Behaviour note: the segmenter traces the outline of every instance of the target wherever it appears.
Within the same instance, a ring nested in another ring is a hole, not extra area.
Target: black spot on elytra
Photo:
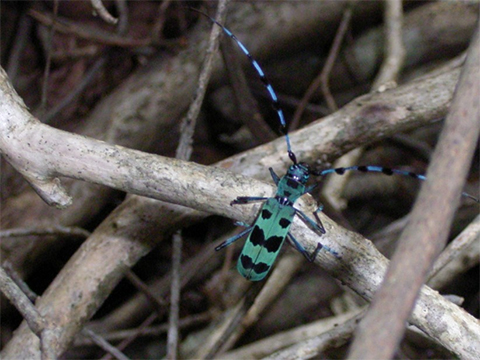
[[[253,270],[256,274],[260,274],[259,275],[263,273],[268,272],[271,266],[263,262],[261,262],[254,264],[251,257],[250,257],[246,255],[241,255],[239,261],[240,261],[242,266],[245,270],[249,271]],[[247,278],[251,278],[250,276]]]
[[[272,214],[272,212],[266,209],[263,209],[261,213],[261,218],[265,220],[267,220],[271,218]]]
[[[253,271],[259,274],[269,271],[270,267],[270,266],[265,263],[261,262],[256,264],[253,266]]]
[[[263,246],[265,242],[265,237],[264,233],[262,229],[261,230],[257,224],[253,229],[250,236],[250,240],[254,245],[259,246]]]
[[[268,252],[277,252],[279,249],[284,239],[284,237],[274,236],[270,236],[266,241],[264,245]]]
[[[253,268],[253,263],[252,258],[246,255],[241,255],[239,261],[240,259],[241,265],[242,265],[244,269],[248,270]]]
[[[290,227],[291,221],[285,218],[283,218],[279,221],[279,225],[284,229],[288,227],[289,225]]]

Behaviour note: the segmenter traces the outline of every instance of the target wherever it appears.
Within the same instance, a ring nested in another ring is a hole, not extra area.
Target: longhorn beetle
[[[281,178],[269,167],[270,173],[277,187],[277,191],[274,197],[237,197],[230,205],[245,204],[261,201],[265,202],[252,226],[238,221],[236,224],[246,227],[244,231],[230,238],[215,248],[216,252],[230,245],[237,240],[248,234],[248,236],[237,263],[237,271],[248,280],[259,281],[265,278],[275,261],[286,238],[290,240],[299,252],[303,254],[308,261],[313,262],[319,252],[323,248],[340,259],[340,254],[319,242],[313,254],[309,254],[306,250],[289,231],[295,215],[299,216],[310,228],[320,236],[326,233],[318,214],[324,208],[320,205],[314,214],[316,222],[294,206],[297,199],[314,189],[318,185],[306,186],[310,175],[323,176],[333,173],[341,175],[348,171],[373,172],[380,172],[386,175],[398,174],[424,180],[425,176],[406,171],[375,166],[354,166],[342,168],[333,168],[320,171],[311,170],[306,163],[298,162],[292,150],[283,112],[279,104],[277,96],[272,86],[260,66],[240,40],[226,27],[208,15],[196,9],[190,8],[206,17],[213,23],[220,27],[238,46],[248,58],[271,97],[272,104],[277,113],[280,122],[282,133],[284,133],[289,157],[293,163],[288,169],[286,174]],[[463,192],[462,195],[479,202],[475,197]]]

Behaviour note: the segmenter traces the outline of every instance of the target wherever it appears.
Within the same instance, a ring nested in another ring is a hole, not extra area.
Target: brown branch
[[[189,160],[192,150],[193,135],[196,123],[211,75],[212,75],[214,58],[218,52],[220,35],[222,31],[220,27],[214,26],[211,32],[206,53],[207,54],[198,80],[198,87],[196,91],[194,100],[190,106],[187,114],[182,120],[180,130],[180,137],[179,144],[176,151],[176,159]],[[222,0],[219,4],[217,15],[218,21],[223,21],[226,17],[226,8],[229,1]]]
[[[292,129],[297,128],[301,117],[307,105],[311,98],[320,86],[330,111],[332,112],[337,110],[338,108],[330,91],[328,83],[332,69],[340,50],[340,47],[347,30],[350,23],[353,12],[353,6],[347,3],[347,7],[345,10],[328,55],[324,66],[321,72],[313,81],[308,88],[294,113],[293,118],[290,125]]]
[[[454,278],[475,266],[480,262],[480,215],[478,215],[475,220],[471,223],[447,246],[434,263],[428,275],[428,285],[435,289],[439,289],[451,282]]]
[[[6,273],[2,266],[0,268],[0,290],[12,303],[22,315],[27,322],[31,330],[40,338],[42,331],[46,328],[46,323],[44,319],[28,298]]]
[[[143,337],[157,337],[166,333],[168,329],[168,323],[144,328],[138,332],[138,328],[121,330],[104,333],[102,336],[106,341],[112,342],[119,341],[134,335],[134,338]],[[199,314],[193,315],[180,319],[179,324],[180,328],[182,329],[199,326],[213,319],[211,313],[207,311]],[[76,338],[73,346],[77,347],[90,346],[94,344],[92,340],[84,335]]]
[[[61,18],[54,19],[51,15],[43,13],[37,10],[32,9],[28,11],[28,15],[44,25],[49,26],[53,26],[54,29],[60,33],[72,35],[80,39],[88,40],[96,43],[113,46],[126,47],[143,47],[152,45],[152,39],[138,39],[126,38],[116,34],[105,31],[101,29],[77,24],[69,20]]]
[[[202,199],[201,194],[219,190],[217,198],[227,189],[207,189],[201,179],[208,173],[219,177],[219,168],[204,167],[194,164],[147,154],[141,152],[107,144],[99,141],[60,131],[39,123],[22,107],[9,86],[0,88],[11,94],[5,95],[0,106],[5,106],[9,116],[2,120],[0,130],[10,141],[2,144],[2,151],[6,158],[32,185],[47,203],[67,206],[70,199],[59,183],[58,175],[105,185],[128,192],[200,209],[206,211],[215,212],[215,206],[210,200]],[[418,125],[424,116],[436,118],[442,110],[440,105],[443,101],[444,110],[448,102],[448,91],[445,86],[455,78],[453,71],[425,81],[404,86],[396,92],[368,95],[358,99],[331,116],[292,135],[292,143],[296,144],[297,157],[305,161],[332,156],[356,146],[351,140],[356,138],[360,143],[366,144],[397,131]],[[279,154],[285,164],[289,163],[283,138],[254,151],[264,159],[274,155],[278,160]],[[231,166],[237,162],[236,171],[242,171],[241,158],[247,157],[256,162],[251,153],[235,156],[226,162]],[[377,121],[376,126],[364,127],[369,116]],[[69,156],[51,158],[52,149]],[[438,82],[439,87],[434,94],[425,94]],[[263,164],[258,163],[259,173],[266,175]],[[184,195],[196,190],[196,196],[189,199]],[[425,108],[427,95],[432,95],[432,102]],[[229,193],[228,199],[243,195],[239,193],[235,195]],[[419,112],[416,104],[420,101],[422,107]],[[230,181],[238,181],[230,175]],[[9,85],[4,77],[3,84]],[[47,144],[42,139],[49,139]],[[347,134],[345,128],[351,129]]]
[[[60,236],[74,236],[78,237],[87,238],[91,233],[81,228],[75,227],[51,226],[45,226],[47,227],[31,228],[19,228],[4,230],[0,230],[0,238],[13,237],[19,237],[35,235],[36,236],[45,236],[49,235]]]
[[[53,9],[52,22],[49,26],[48,33],[46,39],[45,49],[46,55],[46,60],[45,65],[42,82],[40,110],[41,115],[46,111],[47,107],[47,102],[48,86],[50,78],[51,62],[52,58],[53,46],[53,38],[55,33],[55,29],[53,23],[56,19],[58,15],[59,0],[54,0],[53,3],[54,7]]]
[[[119,349],[112,345],[106,340],[101,336],[100,336],[91,330],[86,328],[82,330],[82,335],[86,336],[92,340],[95,344],[113,356],[118,360],[129,360],[129,358],[119,350]]]
[[[385,55],[384,60],[372,86],[372,89],[377,90],[382,86],[392,82],[396,82],[398,78],[403,65],[406,52],[403,43],[402,33],[403,17],[403,4],[402,0],[387,0],[385,4],[386,5],[385,14],[385,40],[384,44],[385,50]]]
[[[137,328],[132,331],[120,342],[116,348],[120,351],[122,351],[128,346],[143,333],[143,331],[149,327],[157,318],[157,313],[151,313]],[[107,353],[99,360],[112,360],[112,353]]]
[[[480,36],[478,28],[472,40],[457,89],[438,144],[435,150],[427,175],[427,180],[410,215],[410,220],[399,241],[399,246],[393,257],[384,281],[377,293],[366,316],[359,326],[349,355],[350,359],[374,358],[383,359],[391,358],[405,330],[405,323],[411,312],[421,287],[425,280],[428,270],[446,241],[455,210],[458,206],[463,184],[469,168],[480,130],[480,109],[477,102],[480,97],[480,85],[478,81],[480,70]],[[471,350],[479,344],[471,344]],[[416,320],[414,314],[409,320]]]

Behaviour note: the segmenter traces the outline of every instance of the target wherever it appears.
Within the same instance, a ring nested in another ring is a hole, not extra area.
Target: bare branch
[[[105,340],[113,342],[127,338],[134,334],[136,338],[141,337],[158,336],[166,333],[168,329],[168,323],[144,328],[139,332],[139,328],[121,330],[109,332],[101,335]],[[190,316],[180,319],[179,324],[180,328],[184,329],[185,328],[194,327],[203,324],[212,319],[211,313],[207,311],[199,314]],[[74,347],[79,347],[87,345],[91,345],[94,343],[90,338],[83,336],[75,338]]]
[[[206,58],[199,77],[198,84],[194,100],[190,106],[187,115],[182,119],[180,133],[180,140],[176,152],[176,159],[189,160],[192,150],[193,135],[196,123],[206,91],[213,69],[213,64],[214,58],[218,51],[219,45],[220,34],[222,34],[222,29],[217,26],[213,26],[210,36],[208,48],[206,52]],[[222,0],[219,4],[216,18],[218,18],[222,23],[226,17],[226,8],[228,4],[228,1]]]
[[[133,47],[148,46],[152,45],[152,39],[135,39],[108,32],[97,27],[93,27],[82,25],[82,26],[68,19],[61,18],[61,21],[57,21],[48,14],[43,13],[34,9],[30,9],[28,12],[29,16],[30,16],[39,22],[47,26],[53,26],[54,29],[60,33],[71,34],[81,39],[85,39],[91,42],[113,46],[128,47]]]
[[[436,260],[428,275],[428,285],[435,289],[439,289],[443,286],[451,282],[455,277],[476,265],[480,262],[480,214],[476,219],[459,234],[445,249]]]
[[[0,103],[0,131],[5,139],[10,140],[0,144],[3,155],[17,170],[25,176],[47,202],[59,206],[68,205],[70,199],[60,185],[58,176],[64,176],[108,186],[132,193],[215,213],[227,200],[248,193],[248,181],[239,186],[239,192],[232,191],[231,183],[241,183],[237,177],[219,168],[213,168],[148,154],[61,131],[41,124],[30,115],[6,80],[3,76]],[[341,144],[341,151],[347,151],[357,145],[350,139],[355,138],[364,144],[417,125],[423,121],[440,116],[448,104],[449,86],[455,80],[457,72],[450,72],[424,81],[407,85],[394,92],[363,96],[336,113],[293,134],[292,142],[296,144],[296,153],[302,160],[310,161],[321,157],[326,160],[338,153],[339,149],[336,144]],[[247,156],[258,168],[258,173],[266,173],[261,158],[268,159],[271,155],[278,160],[279,154],[285,164],[289,163],[283,138],[250,152],[232,157],[226,163],[241,172],[246,163],[241,160]],[[369,116],[377,120],[376,126],[353,125]],[[208,174],[217,180],[217,186],[204,176]],[[240,210],[236,208],[221,213],[237,214]],[[52,156],[52,149],[63,157]],[[438,85],[434,95],[430,90]],[[420,100],[418,94],[426,94]],[[348,133],[343,132],[345,128],[350,129]],[[429,94],[432,101],[426,100]]]
[[[5,237],[15,237],[36,235],[39,236],[53,235],[58,236],[76,236],[86,238],[91,234],[87,231],[81,228],[75,227],[51,226],[53,227],[47,226],[49,227],[29,228],[17,228],[5,230],[0,230],[0,238]]]
[[[387,0],[385,4],[386,5],[385,16],[385,47],[385,57],[379,72],[377,75],[372,88],[376,90],[390,82],[396,82],[402,68],[405,56],[405,50],[402,37],[403,35],[402,29],[403,19],[403,4],[402,0]]]
[[[0,289],[2,292],[12,303],[22,315],[27,322],[30,328],[39,338],[46,325],[45,321],[28,298],[6,273],[2,266],[0,269]]]
[[[89,329],[83,329],[82,334],[88,337],[98,346],[119,360],[129,360],[129,358],[118,349],[112,345],[102,337],[97,334],[91,330]]]
[[[339,53],[342,42],[348,28],[353,12],[353,5],[349,4],[348,3],[344,13],[328,55],[324,66],[320,74],[314,79],[305,93],[294,114],[291,122],[291,126],[294,130],[298,126],[300,119],[306,106],[320,85],[329,109],[332,112],[337,110],[338,108],[329,88],[329,79],[334,64]]]
[[[46,111],[47,103],[48,86],[50,78],[51,63],[53,50],[53,40],[55,29],[52,23],[49,27],[46,42],[45,48],[46,56],[46,60],[43,77],[42,84],[40,111],[42,114]],[[53,20],[55,20],[58,15],[59,0],[54,0],[53,3],[54,6],[53,11]]]

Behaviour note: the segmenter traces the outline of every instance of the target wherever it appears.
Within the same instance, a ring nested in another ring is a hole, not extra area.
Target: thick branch
[[[393,257],[392,262],[385,279],[366,316],[360,324],[349,358],[353,359],[370,358],[387,359],[392,357],[405,329],[405,324],[429,269],[440,250],[445,245],[454,213],[459,203],[460,195],[471,161],[480,130],[480,109],[478,101],[480,97],[480,85],[478,75],[480,71],[480,33],[478,29],[472,40],[467,58],[450,111],[427,173],[427,178],[413,210],[408,224],[401,236],[399,246]],[[464,358],[477,358],[480,345],[478,338],[469,345],[470,351]],[[417,302],[417,306],[422,303],[422,294]],[[449,334],[454,335],[455,331],[449,327]],[[411,319],[418,319],[418,314],[414,313]]]
[[[208,167],[153,155],[58,130],[42,124],[32,117],[10,87],[2,69],[0,83],[0,131],[2,135],[0,146],[3,155],[19,172],[23,174],[50,203],[68,204],[68,199],[59,184],[58,177],[63,176],[104,185],[128,192],[190,207],[200,210],[235,217],[235,212],[220,210],[229,199],[248,193],[248,181],[239,186],[242,181],[237,177],[218,168]],[[418,82],[414,82],[390,92],[363,96],[345,107],[340,111],[293,134],[292,139],[297,157],[305,161],[321,158],[328,160],[354,147],[359,143],[364,144],[386,137],[396,132],[414,127],[439,117],[445,112],[458,71],[452,71]],[[239,172],[266,173],[265,168],[272,165],[269,159],[278,159],[278,154],[283,154],[282,161],[289,163],[286,153],[284,139],[280,138],[253,151],[233,157],[223,162],[223,166],[230,166]],[[257,163],[257,168],[248,164]],[[248,157],[250,161],[243,161]]]

